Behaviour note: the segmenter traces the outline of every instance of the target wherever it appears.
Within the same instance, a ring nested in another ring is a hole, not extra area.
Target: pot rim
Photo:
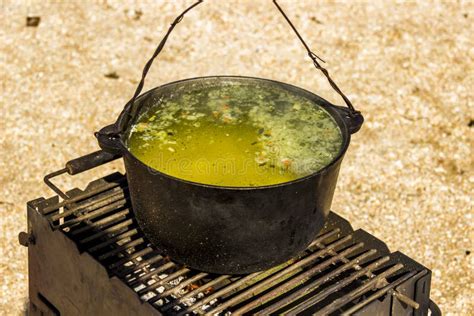
[[[348,148],[351,138],[351,134],[347,125],[340,112],[335,105],[310,91],[294,85],[271,79],[257,77],[233,75],[215,75],[211,76],[205,76],[182,79],[164,84],[151,89],[138,96],[135,102],[139,102],[144,98],[151,93],[157,90],[181,83],[205,79],[221,79],[240,80],[244,81],[248,80],[259,81],[276,84],[285,87],[292,92],[301,94],[326,110],[336,122],[341,131],[342,137],[342,144],[338,153],[332,161],[323,168],[306,176],[290,181],[276,184],[250,187],[236,186],[223,186],[208,184],[182,179],[162,172],[146,164],[139,159],[132,153],[128,149],[124,142],[124,137],[129,134],[128,129],[134,122],[131,121],[127,128],[127,132],[123,133],[118,140],[122,153],[127,156],[132,158],[137,162],[147,168],[153,173],[169,179],[200,187],[207,188],[226,190],[245,191],[270,189],[285,186],[301,182],[324,173],[334,165],[338,163],[343,157]],[[125,113],[122,112],[117,121],[121,121]]]

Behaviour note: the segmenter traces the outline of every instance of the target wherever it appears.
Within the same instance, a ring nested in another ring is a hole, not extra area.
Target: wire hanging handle
[[[311,50],[289,18],[280,6],[276,0],[272,0],[274,4],[285,19],[288,23],[296,35],[307,51],[308,55],[312,60],[315,67],[321,71],[327,79],[331,86],[342,98],[346,104],[349,109],[349,115],[353,116],[358,113],[354,108],[351,102],[347,97],[340,89],[330,76],[328,70],[321,66],[320,61],[324,63],[326,62],[314,53]]]
[[[205,0],[199,0],[187,8],[178,16],[175,19],[171,24],[167,32],[157,47],[151,58],[147,62],[142,72],[142,76],[133,96],[127,103],[124,108],[119,118],[115,123],[113,129],[109,129],[107,136],[112,137],[117,137],[126,130],[129,122],[135,117],[139,110],[135,103],[136,98],[139,96],[144,86],[146,76],[152,64],[155,59],[163,49],[168,38],[170,34],[176,26],[177,24],[181,22],[185,14],[192,9],[203,2]]]
[[[108,129],[105,136],[112,137],[117,137],[126,130],[130,121],[137,115],[139,108],[135,101],[140,94],[144,86],[146,76],[155,59],[163,49],[170,34],[179,22],[181,22],[187,12],[203,2],[205,0],[199,0],[184,10],[172,23],[164,37],[159,44],[152,56],[148,61],[143,69],[141,79],[131,99],[127,103],[118,119],[115,123],[113,129]],[[358,114],[359,112],[355,110],[352,104],[332,79],[327,71],[319,62],[326,62],[313,52],[311,50],[286,14],[277,2],[276,0],[272,0],[274,4],[293,30],[307,51],[310,58],[312,59],[314,66],[322,72],[329,82],[331,86],[344,100],[349,110],[349,115],[352,116]],[[99,134],[105,133],[101,131]]]

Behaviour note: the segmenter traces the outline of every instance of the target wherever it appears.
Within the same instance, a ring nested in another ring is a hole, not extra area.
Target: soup
[[[254,84],[250,85],[233,83],[221,85],[196,87],[165,96],[157,100],[145,113],[141,115],[131,129],[127,146],[131,153],[145,164],[163,173],[177,178],[209,185],[239,187],[250,187],[272,185],[291,181],[314,173],[328,165],[338,154],[342,145],[342,134],[337,124],[328,112],[311,100],[298,96],[284,89],[263,84]]]

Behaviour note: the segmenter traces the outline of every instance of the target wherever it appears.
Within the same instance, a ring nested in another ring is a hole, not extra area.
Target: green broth
[[[129,150],[144,163],[161,172],[182,179],[200,183],[220,186],[249,187],[279,184],[300,178],[320,170],[332,161],[338,154],[342,144],[341,132],[335,121],[324,109],[313,102],[283,89],[267,85],[226,84],[215,86],[206,86],[183,91],[158,99],[155,103],[145,114],[141,115],[131,130],[128,143]]]

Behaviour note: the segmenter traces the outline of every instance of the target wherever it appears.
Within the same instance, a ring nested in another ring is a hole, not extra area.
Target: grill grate
[[[327,224],[305,252],[287,262],[269,270],[241,276],[229,275],[215,275],[193,270],[172,261],[149,243],[140,230],[134,218],[129,198],[126,177],[117,173],[93,182],[83,192],[77,189],[67,192],[68,200],[48,204],[40,211],[48,220],[53,229],[62,231],[78,246],[79,250],[90,254],[107,269],[110,276],[116,276],[148,303],[161,313],[178,315],[193,314],[251,314],[266,315],[276,313],[298,314],[304,312],[318,315],[337,314],[354,314],[386,299],[397,300],[417,315],[425,314],[413,296],[403,294],[397,288],[411,280],[418,280],[431,272],[400,253],[390,253],[382,242],[362,230],[353,231],[347,222],[332,212]]]

